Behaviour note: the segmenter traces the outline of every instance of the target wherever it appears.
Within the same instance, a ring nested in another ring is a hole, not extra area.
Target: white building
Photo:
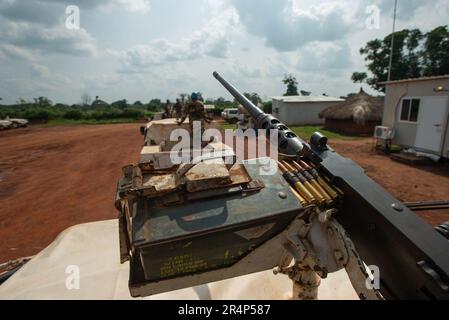
[[[381,83],[386,85],[386,92],[383,119],[383,126],[389,127],[394,129],[394,134],[393,143],[421,152],[433,154],[442,157],[449,158],[449,75],[444,76],[426,77],[393,81]]]
[[[283,122],[287,125],[324,124],[324,119],[319,119],[319,113],[325,109],[337,103],[344,101],[343,99],[325,96],[283,96],[281,97],[272,97],[273,105],[273,115]]]

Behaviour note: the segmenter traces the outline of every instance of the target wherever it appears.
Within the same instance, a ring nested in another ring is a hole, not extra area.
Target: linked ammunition
[[[306,189],[312,194],[315,199],[317,199],[319,204],[321,205],[327,203],[326,199],[323,194],[322,194],[309,182],[312,178],[309,174],[309,177],[304,176],[304,175],[287,162],[283,161],[284,166],[292,173],[298,177]]]
[[[312,167],[304,161],[300,160],[298,164],[301,167],[308,171],[317,181],[330,196],[334,199],[338,198],[338,193],[321,177],[316,169]]]
[[[305,169],[299,165],[296,161],[292,161],[293,166],[297,169],[297,171],[302,173],[305,177],[306,176],[309,181],[315,188],[318,191],[324,196],[328,204],[329,203],[333,201],[333,199],[324,189],[318,182],[314,176]],[[317,176],[319,176],[318,174],[317,172]]]
[[[316,199],[313,196],[304,186],[299,178],[291,172],[288,171],[288,170],[282,163],[278,162],[278,165],[280,169],[283,174],[284,179],[296,190],[303,199],[304,201],[305,202],[301,204],[313,203],[316,203]]]

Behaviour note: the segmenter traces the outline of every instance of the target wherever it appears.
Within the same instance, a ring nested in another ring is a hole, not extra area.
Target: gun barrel
[[[247,98],[236,89],[236,88],[223,78],[221,76],[218,72],[214,71],[213,75],[229,92],[250,114],[256,120],[259,116],[264,114],[265,113],[256,106]]]
[[[284,124],[273,116],[265,113],[237,90],[237,89],[223,78],[215,71],[213,75],[228,91],[249,113],[254,120],[256,129],[276,130],[278,138],[278,148],[280,153],[297,157],[304,148],[304,141],[301,139]]]

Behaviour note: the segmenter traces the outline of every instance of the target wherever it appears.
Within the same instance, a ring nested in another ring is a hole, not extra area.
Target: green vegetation
[[[206,104],[215,105],[214,114],[216,116],[220,116],[224,109],[229,108],[237,108],[239,104],[235,100],[233,101],[225,100],[225,98],[221,97],[218,98],[214,100],[208,98],[205,102]]]
[[[89,125],[108,124],[112,124],[131,123],[137,121],[133,118],[119,118],[117,119],[107,119],[103,120],[87,119],[74,120],[66,119],[57,119],[48,121],[44,126],[47,127],[63,125]]]
[[[82,94],[80,104],[69,105],[58,103],[54,104],[51,100],[45,97],[34,98],[32,102],[21,99],[14,105],[0,105],[0,120],[8,116],[11,118],[24,118],[36,123],[48,123],[49,125],[64,124],[92,124],[115,123],[131,122],[137,120],[142,120],[164,110],[165,104],[161,99],[152,99],[147,103],[137,101],[131,104],[125,99],[120,100],[110,103],[100,100],[98,95],[94,101],[86,94]],[[228,101],[221,97],[214,100],[207,100],[206,104],[215,104],[214,115],[220,115],[225,108],[234,108],[239,105],[234,101]],[[261,100],[257,94],[253,93],[251,98]],[[188,95],[184,93],[184,97],[188,102]]]
[[[312,134],[318,131],[320,132],[330,139],[347,140],[357,140],[363,138],[356,136],[350,136],[338,133],[324,129],[324,126],[304,125],[306,126],[291,126],[290,129],[296,133],[300,137],[304,140],[309,141]],[[221,129],[236,129],[236,125],[234,124],[222,123],[220,126]]]
[[[32,102],[28,102],[21,100],[15,105],[0,106],[0,118],[5,118],[8,116],[12,118],[24,118],[34,122],[71,123],[82,122],[86,123],[97,122],[110,122],[114,120],[123,121],[122,119],[127,119],[136,120],[143,119],[147,116],[153,113],[147,110],[145,106],[122,104],[118,105],[110,104],[74,105],[70,106],[62,104],[53,105],[47,98],[41,97]]]
[[[255,93],[248,93],[246,92],[242,94],[256,106],[263,102],[259,94]],[[239,102],[235,101],[236,104],[239,104],[237,103]]]
[[[389,149],[390,153],[399,153],[400,151],[404,149],[403,146],[398,145],[394,144],[392,146],[391,144],[390,151]]]
[[[449,31],[447,26],[440,26],[426,33],[424,33],[418,29],[409,30],[405,29],[394,33],[394,43],[392,61],[391,80],[396,80],[426,76],[436,76],[449,74]],[[354,82],[365,82],[375,89],[383,92],[386,88],[378,83],[386,81],[388,77],[391,42],[393,33],[382,39],[375,39],[368,42],[365,47],[360,49],[360,54],[364,55],[367,62],[367,67],[371,77],[365,72],[354,72],[351,78]]]
[[[295,96],[299,95],[298,90],[298,82],[296,78],[292,75],[285,75],[283,81],[283,83],[287,86],[286,93],[285,92],[284,96]]]
[[[33,123],[44,123],[50,126],[57,125],[98,124],[120,123],[131,122],[144,119],[149,118],[155,114],[164,110],[165,104],[161,99],[152,99],[147,103],[137,101],[131,104],[125,99],[123,99],[110,103],[103,101],[97,95],[94,101],[88,94],[83,94],[80,99],[81,103],[70,105],[59,103],[54,104],[51,100],[46,97],[39,97],[29,101],[20,98],[15,105],[4,105],[0,104],[0,120],[7,117],[14,118],[22,118],[27,119]],[[239,104],[235,101],[230,101],[221,97],[217,99],[209,99],[204,103],[215,105],[214,115],[219,116],[225,108],[236,108]],[[260,97],[255,93],[250,95],[252,99],[261,102]],[[183,94],[181,98],[185,99],[186,102],[189,99],[187,94]]]
[[[108,104],[97,97],[91,104],[91,99],[86,93],[81,96],[82,103],[70,106],[62,103],[53,104],[51,100],[45,97],[34,98],[32,102],[21,99],[14,105],[0,105],[0,120],[8,116],[11,118],[23,118],[35,123],[45,123],[49,126],[60,125],[95,124],[127,123],[151,117],[154,113],[159,112],[163,109],[163,105],[159,99],[151,100],[147,105],[139,101],[129,105],[125,99]]]
[[[221,129],[225,130],[232,129],[230,130],[236,129],[237,125],[236,127],[236,124],[230,124],[226,122],[225,122],[221,124],[220,127]]]
[[[264,102],[263,105],[263,111],[268,114],[272,114],[272,101],[270,100],[271,101]]]
[[[300,137],[304,140],[309,141],[309,140],[313,133],[318,131],[320,132],[330,139],[351,140],[355,140],[360,139],[360,137],[354,136],[350,136],[338,133],[324,129],[324,127],[322,126],[307,125],[303,126],[293,126],[289,128],[293,131]]]
[[[298,85],[299,83],[295,76],[291,74],[286,74],[283,79],[282,81],[286,87],[286,91],[283,96],[299,96],[297,95],[305,96],[309,96],[313,93],[312,92],[304,90],[298,90]]]

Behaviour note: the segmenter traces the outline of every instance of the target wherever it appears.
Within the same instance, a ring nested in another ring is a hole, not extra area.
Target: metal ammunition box
[[[132,216],[131,236],[130,243],[132,248],[130,286],[132,291],[132,287],[188,275],[229,267],[244,257],[260,245],[283,231],[300,212],[302,207],[295,195],[279,174],[260,175],[261,165],[244,163],[252,182],[245,186],[232,187],[226,190],[215,190],[206,191],[207,198],[189,201],[180,205],[168,206],[164,205],[164,198],[137,198],[130,209]],[[260,265],[260,270],[274,267],[270,261],[268,266]],[[218,194],[214,197],[209,196],[214,192]],[[254,182],[258,187],[254,189]]]

